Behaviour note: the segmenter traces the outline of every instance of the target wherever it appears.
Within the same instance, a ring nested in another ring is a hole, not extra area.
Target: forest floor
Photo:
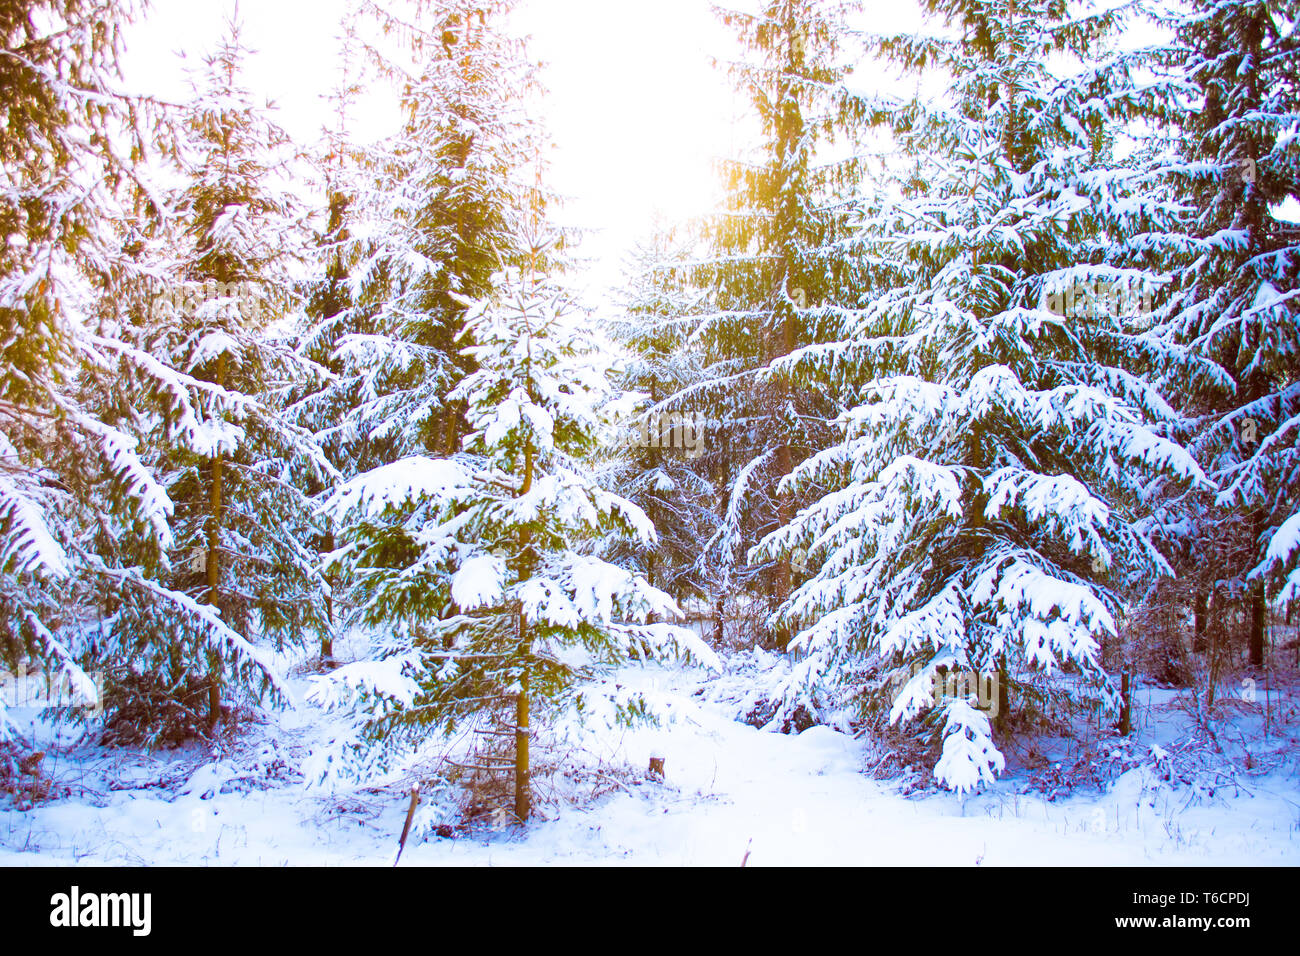
[[[1254,755],[1225,775],[1223,764],[1208,763],[1186,744],[1189,723],[1177,693],[1147,688],[1139,692],[1137,728],[1110,780],[1064,793],[1031,784],[1030,770],[1013,765],[992,789],[964,799],[935,790],[906,793],[899,781],[875,780],[863,770],[873,760],[862,741],[823,726],[788,735],[759,730],[736,719],[739,672],[717,676],[686,669],[644,664],[618,673],[619,683],[646,691],[670,717],[662,726],[598,735],[574,763],[589,768],[586,788],[539,785],[538,818],[526,828],[484,826],[429,835],[406,846],[401,866],[463,864],[821,865],[1300,865],[1300,730],[1295,693],[1271,699],[1267,734],[1255,710],[1233,724],[1231,736]],[[399,785],[325,793],[303,786],[305,760],[332,729],[322,713],[305,704],[253,724],[219,752],[190,748],[148,754],[67,740],[70,731],[32,721],[27,728],[47,752],[43,768],[57,795],[25,810],[0,797],[0,865],[105,864],[255,865],[392,865],[408,801]],[[664,780],[649,778],[644,769],[653,751],[666,757]]]

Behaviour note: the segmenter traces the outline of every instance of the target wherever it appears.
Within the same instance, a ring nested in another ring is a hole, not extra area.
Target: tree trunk
[[[210,514],[208,528],[208,546],[206,555],[207,603],[215,608],[220,609],[219,591],[220,583],[220,536],[223,501],[223,454],[219,452],[211,459],[210,477]],[[222,668],[219,652],[210,649],[209,654],[208,719],[210,732],[214,732],[221,720]],[[216,385],[225,387],[226,356],[224,352],[217,359]]]
[[[1119,734],[1124,737],[1129,737],[1132,727],[1132,669],[1126,666],[1122,673],[1121,680],[1121,707],[1119,725]]]
[[[334,612],[333,591],[334,579],[332,575],[328,575],[325,580],[329,586],[329,591],[326,596],[326,626],[321,637],[321,655],[322,661],[331,661],[333,657],[332,630],[334,623]],[[332,552],[335,548],[335,538],[333,532],[329,531],[326,535],[324,542],[326,552]]]
[[[526,674],[521,677],[520,690],[517,696],[516,707],[515,803],[515,814],[520,823],[524,823],[530,815],[531,805],[529,766],[529,712],[528,679]]]
[[[652,587],[656,587],[656,566],[655,553],[651,552],[647,557],[646,562],[646,581]],[[652,612],[646,617],[646,623],[658,623],[658,618],[657,614]]]
[[[1205,703],[1205,720],[1209,722],[1216,696],[1217,682],[1219,674],[1220,650],[1220,642],[1219,637],[1222,627],[1216,626],[1211,628],[1208,649],[1209,662]]]
[[[1193,653],[1203,654],[1206,650],[1206,632],[1208,609],[1208,594],[1203,590],[1198,588],[1194,597],[1194,624]]]
[[[531,649],[525,616],[522,607],[518,613],[518,627],[519,647],[523,662],[523,672],[520,677],[520,689],[516,698],[515,808],[516,817],[521,824],[527,821],[531,810],[529,747],[530,728],[528,668],[531,662]],[[534,476],[534,461],[532,444],[525,445],[525,471],[519,497],[529,494]],[[531,533],[527,529],[521,537],[522,579],[531,574],[535,566],[530,551]]]
[[[776,608],[781,607],[788,599],[793,589],[793,572],[790,558],[787,553],[777,561],[774,602]],[[794,436],[788,432],[781,437],[782,443],[777,450],[777,476],[774,487],[794,469],[791,442]],[[793,315],[786,313],[782,318],[781,339],[776,357],[789,355],[794,351],[796,338]],[[790,496],[782,495],[777,498],[777,519],[781,527],[787,527],[795,517]],[[776,414],[783,419],[787,407],[795,403],[796,392],[791,386],[784,384],[778,389]],[[783,652],[787,650],[791,635],[787,627],[779,626],[772,635],[775,645]],[[787,281],[790,273],[787,265]],[[782,427],[783,433],[786,427],[783,421]]]
[[[1005,651],[997,658],[998,688],[998,712],[995,718],[995,726],[1000,735],[1005,733],[1009,723],[1010,714],[1009,671]]]
[[[1267,605],[1263,582],[1256,581],[1253,585],[1251,591],[1251,624],[1249,648],[1249,662],[1252,667],[1262,667],[1264,663],[1265,632]]]
[[[445,454],[449,457],[456,454],[459,450],[460,438],[460,403],[449,403],[446,407],[446,421],[444,433],[445,448]]]

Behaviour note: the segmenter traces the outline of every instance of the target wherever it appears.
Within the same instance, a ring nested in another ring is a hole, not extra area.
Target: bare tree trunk
[[[1203,654],[1206,650],[1206,632],[1208,609],[1208,595],[1206,591],[1198,587],[1194,597],[1194,626],[1193,653]]]
[[[452,456],[459,450],[460,438],[460,403],[448,403],[446,407],[446,423],[444,433],[445,446],[444,451],[447,456]]]
[[[647,556],[646,563],[646,581],[652,587],[656,587],[656,564],[654,551]],[[646,617],[646,623],[658,623],[658,618],[657,614],[652,612]]]
[[[777,566],[775,604],[778,608],[788,600],[793,588],[793,578],[791,561],[788,554],[781,558]],[[788,497],[783,497],[778,503],[778,519],[782,527],[787,527],[793,519],[793,514]],[[774,642],[780,650],[787,651],[791,635],[787,627],[779,625],[773,635]],[[779,468],[782,479],[791,472],[791,455],[788,447],[783,446],[778,453]]]
[[[1009,670],[1006,655],[1004,651],[997,659],[998,689],[998,710],[995,720],[995,725],[999,734],[1004,734],[1009,724],[1010,710],[1009,677]]]
[[[1126,665],[1121,675],[1121,708],[1119,726],[1119,735],[1126,737],[1131,734],[1132,726],[1132,668]]]
[[[520,824],[526,822],[530,815],[531,806],[529,751],[530,727],[528,667],[531,663],[531,648],[524,611],[521,607],[518,613],[518,633],[520,653],[523,657],[523,671],[520,677],[520,689],[516,697],[515,812]],[[530,491],[534,475],[534,461],[532,445],[525,445],[525,471],[519,495],[521,497]],[[526,530],[522,537],[522,553],[526,572],[531,573],[533,562],[529,553],[531,535]]]
[[[1265,631],[1267,606],[1265,593],[1262,581],[1256,581],[1251,588],[1251,625],[1249,647],[1249,662],[1252,667],[1262,667],[1264,663]]]
[[[793,576],[791,562],[788,553],[781,558],[778,567],[776,593],[776,603],[778,607],[788,599],[793,588]],[[778,449],[778,481],[789,475],[793,469],[793,455],[789,443],[791,436],[786,435],[784,444]],[[791,318],[788,314],[783,321],[783,355],[790,355],[795,349],[795,332]],[[788,527],[795,515],[789,495],[778,498],[778,519],[782,527]],[[787,650],[791,635],[787,627],[781,625],[774,636],[776,643],[782,651]],[[794,404],[794,390],[784,385],[781,390],[780,405]],[[779,408],[779,413],[784,414],[784,408]]]
[[[1217,626],[1210,629],[1210,634],[1208,654],[1209,660],[1205,706],[1205,720],[1209,722],[1215,700],[1219,673],[1220,656],[1220,642],[1219,638],[1222,628]]]

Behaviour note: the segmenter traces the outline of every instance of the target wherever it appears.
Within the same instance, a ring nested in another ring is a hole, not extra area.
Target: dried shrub
[[[1101,792],[1121,775],[1144,761],[1145,757],[1129,738],[1109,738],[1084,748],[1073,759],[1053,760],[1031,747],[1025,760],[1027,777],[1019,792],[1041,794],[1049,803],[1083,788]]]
[[[516,824],[515,797],[513,714],[504,710],[479,719],[475,729],[479,732],[469,747],[456,747],[454,754],[445,754],[420,774],[421,806],[412,829],[412,840],[434,837],[449,839],[467,835],[506,831]],[[638,786],[666,787],[663,779],[625,764],[615,764],[599,758],[577,745],[560,740],[535,712],[529,771],[533,817],[545,818],[549,810],[563,806],[584,806],[613,792],[635,793]]]
[[[179,747],[194,741],[209,741],[213,736],[209,729],[208,704],[209,681],[189,674],[178,684],[149,673],[141,674],[125,670],[111,674],[104,689],[105,726],[99,741],[104,745],[165,749]],[[252,710],[222,704],[219,734],[236,733],[239,726],[255,719]]]
[[[9,798],[19,811],[32,809],[36,804],[57,798],[63,793],[46,773],[43,765],[46,755],[44,751],[32,751],[18,742],[11,741],[6,743],[0,743],[0,793]]]

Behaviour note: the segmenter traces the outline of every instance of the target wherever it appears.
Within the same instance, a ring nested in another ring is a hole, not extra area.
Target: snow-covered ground
[[[1024,792],[1024,777],[1011,774],[991,790],[964,800],[940,792],[905,798],[896,786],[864,775],[864,743],[822,726],[795,736],[764,732],[733,720],[734,709],[699,691],[706,674],[648,664],[621,672],[618,681],[646,691],[671,718],[661,726],[606,735],[589,755],[610,767],[644,768],[653,750],[666,757],[666,782],[611,775],[602,796],[580,805],[542,803],[542,818],[521,832],[516,828],[489,829],[407,845],[401,866],[456,864],[847,865],[1176,865],[1187,864],[1294,865],[1300,862],[1300,793],[1295,750],[1267,774],[1242,776],[1242,786],[1220,786],[1212,796],[1161,782],[1153,765],[1134,766],[1108,789],[1051,800]],[[0,864],[392,865],[407,803],[398,787],[330,794],[304,789],[298,769],[331,725],[307,705],[249,730],[237,747],[218,759],[196,750],[146,755],[84,747],[49,751],[44,769],[69,795],[24,812],[8,806],[0,812]],[[1169,739],[1175,725],[1152,720],[1145,725]],[[1147,707],[1158,711],[1159,695],[1148,695]]]

